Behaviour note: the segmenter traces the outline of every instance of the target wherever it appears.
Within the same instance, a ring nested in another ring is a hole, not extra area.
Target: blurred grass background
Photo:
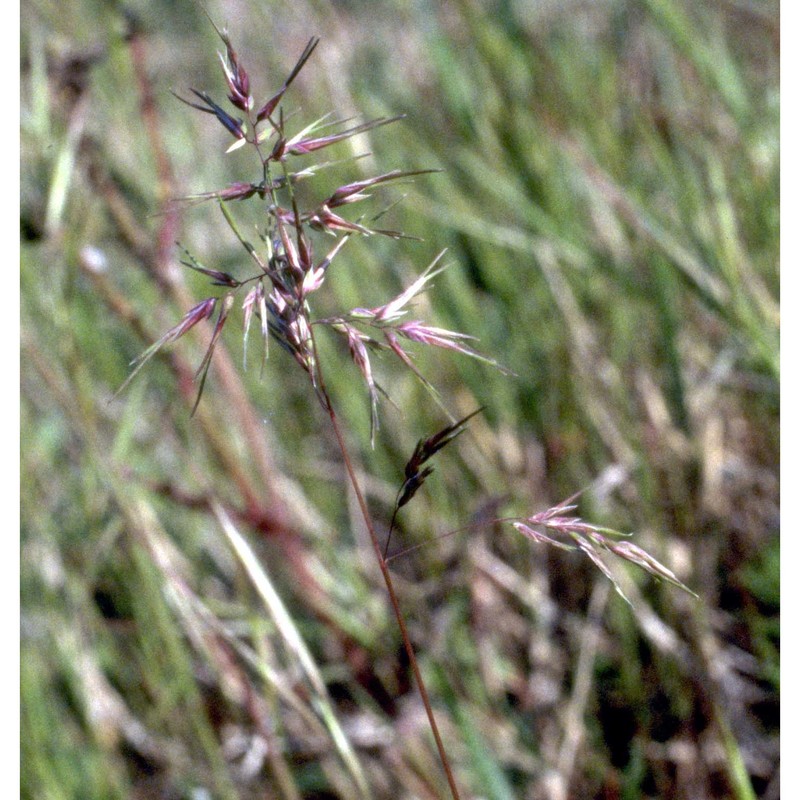
[[[330,110],[338,117],[405,113],[405,121],[340,147],[335,155],[371,154],[307,185],[311,194],[389,169],[441,168],[443,172],[378,194],[378,206],[407,196],[385,219],[423,242],[359,241],[345,251],[331,273],[326,312],[385,302],[446,247],[451,265],[424,299],[423,312],[434,324],[477,335],[480,348],[519,374],[511,379],[456,354],[420,352],[418,362],[457,416],[488,407],[439,459],[437,472],[401,516],[398,549],[471,522],[540,511],[584,488],[579,512],[593,522],[627,530],[701,596],[699,601],[627,569],[631,608],[577,555],[542,548],[497,525],[452,536],[393,562],[410,627],[464,796],[479,798],[778,798],[779,651],[778,424],[778,2],[669,0],[256,3],[209,2],[209,13],[231,36],[261,98],[274,93],[312,34],[323,41],[287,99],[299,126]],[[241,249],[213,204],[175,211],[168,199],[257,177],[246,153],[223,154],[229,142],[214,121],[181,105],[169,93],[194,87],[224,96],[215,35],[198,3],[36,0],[22,6],[21,322],[22,326],[22,798],[437,798],[447,793],[378,571],[323,415],[295,364],[275,347],[260,380],[254,356],[243,373],[241,339],[228,329],[195,417],[191,376],[209,334],[195,331],[147,369],[122,398],[108,403],[134,357],[208,293],[204,281],[180,268],[176,239],[216,270],[247,271]],[[447,420],[416,381],[386,358],[375,369],[400,410],[384,403],[378,446],[369,448],[369,413],[362,382],[335,342],[324,342],[333,394],[346,418],[374,517],[386,526],[403,467],[418,438],[440,429]],[[259,223],[258,205],[234,207],[245,229]]]

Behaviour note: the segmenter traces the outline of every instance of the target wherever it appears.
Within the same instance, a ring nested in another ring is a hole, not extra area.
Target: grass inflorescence
[[[636,8],[583,8],[576,16],[457,2],[446,15],[374,12],[368,34],[352,8],[321,12],[303,3],[279,21],[253,5],[226,29],[172,14],[96,18],[88,5],[68,20],[42,7],[23,22],[22,383],[23,456],[23,789],[33,797],[364,797],[777,796],[777,521],[776,24],[770,11],[651,2]]]

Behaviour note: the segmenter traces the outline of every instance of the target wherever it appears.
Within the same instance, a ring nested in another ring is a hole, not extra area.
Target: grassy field
[[[390,353],[372,355],[374,377],[387,392],[372,448],[369,397],[345,346],[330,335],[318,337],[329,386],[372,517],[385,535],[405,464],[418,441],[484,405],[466,431],[436,457],[436,471],[401,513],[392,540],[392,573],[461,795],[496,800],[779,798],[779,182],[778,3],[767,0],[623,0],[281,3],[213,0],[207,11],[230,35],[261,102],[279,89],[311,35],[322,41],[286,96],[287,128],[296,131],[327,112],[337,119],[405,115],[404,120],[342,142],[315,159],[342,161],[298,186],[301,201],[389,170],[442,170],[375,190],[370,213],[389,208],[379,223],[418,238],[354,237],[332,265],[315,317],[384,304],[411,283],[444,248],[449,266],[417,301],[413,317],[477,337],[472,346],[513,371],[511,376],[457,352],[411,345],[417,368],[441,393],[438,400]],[[196,414],[194,373],[212,336],[213,319],[159,353],[116,400],[134,359],[209,293],[207,278],[180,265],[187,250],[209,269],[246,275],[247,257],[215,202],[176,205],[172,199],[260,178],[247,148],[225,154],[232,138],[213,120],[174,99],[198,88],[221,102],[226,92],[214,29],[197,2],[36,1],[22,6],[21,387],[21,604],[22,797],[30,800],[436,798],[449,796],[422,704],[330,423],[294,358],[275,345],[261,370],[260,342],[250,341],[245,370],[239,311],[222,333]],[[496,519],[540,513],[580,491],[577,514],[597,525],[625,531],[699,595],[698,599],[623,562],[612,564],[629,605],[585,556],[532,541]],[[264,229],[265,202],[228,204],[247,238]]]

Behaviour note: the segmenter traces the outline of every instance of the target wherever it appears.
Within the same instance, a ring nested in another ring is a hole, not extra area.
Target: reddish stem
[[[389,596],[393,611],[398,624],[405,649],[422,699],[443,767],[454,800],[460,800],[460,796],[435,718],[426,687],[415,654],[395,590],[387,562],[385,558],[371,517],[357,479],[334,409],[325,393],[326,406],[340,450],[364,520],[366,525]]]

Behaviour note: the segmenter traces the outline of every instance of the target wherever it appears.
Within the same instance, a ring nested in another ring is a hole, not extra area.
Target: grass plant
[[[728,4],[702,9],[683,3],[576,4],[573,15],[512,2],[480,5],[464,0],[441,10],[302,3],[281,11],[245,3],[208,10],[227,24],[215,33],[198,9],[153,4],[137,9],[78,2],[68,17],[44,2],[23,15],[22,357],[22,603],[23,797],[777,797],[778,617],[777,8]],[[216,34],[232,107],[220,98]],[[618,567],[617,555],[662,579]],[[134,382],[126,364],[141,353]],[[699,601],[668,584],[692,586]]]

